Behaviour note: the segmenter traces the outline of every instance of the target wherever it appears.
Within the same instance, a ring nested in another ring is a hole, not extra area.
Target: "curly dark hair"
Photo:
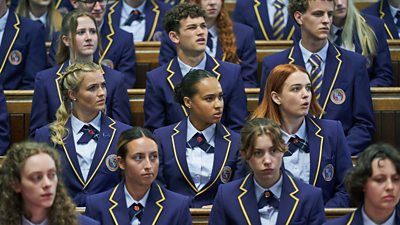
[[[21,181],[21,171],[23,168],[27,159],[32,156],[43,153],[49,155],[54,161],[56,166],[58,181],[55,198],[48,217],[50,224],[65,225],[78,225],[78,222],[75,211],[76,207],[68,195],[61,178],[61,165],[57,150],[43,143],[39,143],[29,141],[25,142],[14,144],[8,151],[5,159],[0,170],[0,190],[2,190],[0,197],[0,224],[17,224],[16,221],[21,221],[24,203],[21,194],[14,191],[13,187]]]
[[[392,161],[396,169],[396,171],[399,175],[400,169],[400,152],[396,149],[390,145],[386,144],[373,144],[364,150],[358,159],[355,167],[346,174],[345,181],[345,185],[348,193],[353,203],[358,207],[363,205],[365,196],[363,190],[362,192],[364,186],[367,182],[368,178],[372,176],[372,161],[375,159],[383,160],[388,159]]]
[[[201,17],[205,18],[206,15],[204,10],[199,6],[197,4],[189,3],[184,2],[176,6],[167,12],[165,16],[163,21],[164,23],[164,28],[167,33],[171,31],[173,31],[179,33],[180,23],[180,21],[189,17],[192,18],[196,18]]]

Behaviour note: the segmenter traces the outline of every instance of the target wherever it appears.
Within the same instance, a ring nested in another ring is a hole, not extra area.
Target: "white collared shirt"
[[[255,194],[257,202],[257,204],[264,195],[264,192],[270,190],[276,197],[279,201],[281,198],[282,186],[283,182],[282,173],[279,179],[272,187],[268,188],[264,188],[259,184],[258,183],[255,178],[253,178],[255,191]],[[269,205],[267,205],[260,209],[259,209],[261,224],[263,225],[276,224],[277,219],[279,211],[273,207]]]
[[[364,209],[364,207],[362,207],[362,211],[361,209],[363,221],[363,225],[396,225],[395,222],[395,213],[396,215],[395,209],[393,212],[391,216],[385,222],[381,224],[377,224],[370,219],[366,213]]]
[[[389,4],[389,2],[388,2],[391,14],[395,24],[396,24],[396,23],[398,19],[394,16],[396,16],[398,10],[400,10],[399,8],[396,8]],[[398,31],[399,37],[400,35],[400,28],[396,26]]]
[[[299,149],[296,151],[290,156],[283,157],[284,165],[286,170],[290,171],[291,174],[306,183],[309,183],[310,175],[310,153],[307,153],[302,150]],[[297,135],[300,138],[306,141],[308,141],[306,129],[306,124],[305,119],[304,119],[299,129],[295,134],[291,135],[282,130],[282,137],[285,142],[285,143],[289,144],[289,139]]]
[[[78,161],[83,177],[84,181],[86,181],[96,150],[97,146],[97,142],[92,139],[86,144],[77,144],[78,140],[82,137],[83,133],[84,132],[80,132],[81,128],[85,125],[88,124],[81,121],[76,117],[73,115],[71,115],[71,123],[73,135]],[[91,122],[87,123],[91,125],[95,128],[100,132],[101,122],[101,114],[99,111],[99,113]]]
[[[275,0],[266,0],[267,7],[269,16],[269,21],[272,27],[274,23],[274,18],[276,11],[277,11],[275,6],[274,5]],[[286,26],[288,18],[288,0],[282,0],[284,4],[283,12],[284,18],[284,26]]]
[[[214,153],[207,153],[199,147],[192,148],[186,148],[186,157],[190,174],[197,190],[201,190],[208,182],[210,179],[212,171],[214,159]],[[203,134],[205,138],[209,145],[213,146],[215,149],[215,137],[216,123],[210,126],[204,130],[200,132],[193,126],[188,117],[187,120],[187,132],[186,143],[198,132]]]
[[[218,32],[216,26],[213,26],[209,28],[208,27],[208,31],[212,36],[211,40],[213,45],[212,44],[213,48],[214,49],[210,49],[207,45],[206,48],[206,53],[211,56],[214,57],[216,56],[217,49],[218,37]]]
[[[128,32],[133,34],[134,40],[135,42],[142,41],[143,41],[145,35],[145,31],[146,17],[144,8],[147,0],[144,0],[142,4],[138,7],[134,8],[129,5],[124,1],[122,1],[122,6],[120,22],[120,28]],[[128,19],[132,11],[132,10],[136,10],[140,11],[141,15],[143,18],[140,22],[138,21],[133,21],[130,26],[124,26],[124,24]]]
[[[7,20],[9,13],[9,9],[7,9],[7,10],[3,17],[0,18],[0,46],[1,48],[2,39],[4,32]]]
[[[150,187],[147,191],[143,197],[143,198],[138,201],[133,198],[129,193],[126,187],[126,183],[124,186],[124,188],[125,198],[127,207],[129,208],[131,205],[135,203],[138,204],[140,203],[143,207],[143,209],[145,209],[146,203],[149,195]],[[139,219],[135,217],[134,216],[130,222],[130,225],[139,225],[140,223]]]
[[[36,21],[40,20],[41,24],[42,23],[45,27],[47,23],[46,24],[47,20],[47,13],[48,15],[47,10],[43,15],[39,17],[39,18],[35,16],[30,12],[29,13],[30,19],[34,21]]]
[[[30,221],[23,215],[22,216],[22,225],[50,225],[49,221],[50,220],[46,219],[40,223],[34,223]]]
[[[312,70],[313,66],[311,62],[309,62],[309,58],[310,58],[312,54],[318,54],[321,59],[321,64],[322,78],[324,75],[328,48],[329,46],[329,41],[327,41],[324,47],[318,52],[313,53],[308,50],[302,45],[302,41],[300,41],[299,44],[300,49],[302,53],[303,58],[306,68],[307,72],[310,74]]]
[[[179,66],[181,71],[182,76],[184,77],[187,73],[193,69],[200,70],[205,70],[206,62],[207,58],[205,53],[204,56],[202,60],[199,64],[194,67],[192,67],[184,63],[179,57],[179,56],[177,57]]]

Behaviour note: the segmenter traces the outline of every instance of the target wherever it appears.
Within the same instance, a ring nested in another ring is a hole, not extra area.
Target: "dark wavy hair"
[[[65,225],[78,225],[75,209],[76,207],[68,195],[62,180],[61,177],[61,165],[57,150],[43,143],[39,143],[28,141],[25,142],[14,144],[8,151],[5,159],[0,170],[0,190],[2,190],[0,197],[0,224],[19,224],[19,220],[21,222],[24,203],[21,194],[14,191],[15,185],[21,182],[21,172],[27,159],[32,156],[39,154],[48,154],[55,162],[58,181],[55,198],[52,206],[50,209],[48,217],[50,224]]]
[[[399,174],[400,170],[400,152],[396,149],[390,145],[386,144],[373,144],[364,150],[358,158],[356,166],[349,171],[346,175],[345,180],[345,185],[348,193],[353,203],[358,207],[364,204],[364,200],[365,198],[363,190],[362,192],[364,186],[367,182],[368,178],[370,178],[372,174],[372,161],[375,159],[382,160],[389,159],[394,165],[398,174]]]
[[[140,127],[133,127],[121,133],[118,140],[117,149],[117,156],[121,157],[121,159],[125,160],[128,151],[127,146],[128,143],[134,140],[144,137],[146,137],[152,140],[158,145],[158,142],[155,136],[148,129]]]
[[[179,33],[180,23],[180,21],[189,17],[192,18],[196,18],[201,17],[205,18],[206,15],[204,10],[199,6],[197,4],[189,3],[184,2],[176,6],[167,12],[165,16],[163,21],[164,23],[164,28],[167,33],[171,32],[172,31]]]

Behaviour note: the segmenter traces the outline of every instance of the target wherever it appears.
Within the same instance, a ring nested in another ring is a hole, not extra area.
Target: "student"
[[[30,225],[35,224],[48,225],[52,224],[63,225],[98,225],[99,223],[85,216],[80,215],[76,213],[76,208],[67,193],[61,177],[61,168],[59,156],[55,150],[47,145],[33,142],[23,142],[14,144],[10,149],[0,168],[1,180],[0,185],[2,192],[0,199],[0,224],[15,224]]]
[[[277,65],[289,63],[299,65],[306,68],[311,77],[312,85],[314,88],[315,96],[322,107],[321,113],[318,118],[337,120],[341,121],[348,144],[350,148],[351,155],[356,155],[365,149],[371,141],[375,130],[371,95],[368,74],[366,67],[366,59],[360,55],[337,47],[328,41],[329,32],[331,26],[334,7],[334,2],[331,0],[293,0],[289,6],[290,15],[293,15],[296,21],[300,26],[302,33],[302,39],[291,48],[264,58],[259,99],[262,100],[264,93],[264,89],[267,78],[271,70]]]
[[[56,113],[56,120],[52,123],[37,130],[34,139],[41,142],[46,142],[55,146],[61,155],[65,177],[64,181],[70,195],[78,206],[85,206],[87,196],[107,190],[119,183],[120,179],[118,168],[116,161],[115,147],[119,136],[123,131],[130,128],[129,126],[114,120],[104,114],[106,107],[107,92],[105,80],[98,65],[91,62],[76,63],[69,66],[64,73],[59,84],[62,102]]]
[[[7,8],[6,0],[0,0],[0,75],[0,85],[2,85],[5,90],[20,89],[33,89],[34,81],[36,73],[46,68],[46,60],[45,37],[43,25],[25,18],[19,16],[11,10]]]
[[[379,0],[363,10],[363,13],[378,17],[384,20],[385,33],[387,34],[387,39],[392,39],[390,40],[399,39],[400,35],[400,20],[399,22],[400,14],[400,2],[396,0]]]
[[[283,138],[285,142],[289,146],[289,150],[284,156],[284,163],[285,167],[292,175],[305,182],[317,187],[321,188],[323,194],[325,207],[328,208],[350,207],[350,200],[345,190],[343,182],[346,171],[352,167],[352,163],[348,146],[346,141],[341,123],[338,121],[319,119],[317,117],[321,112],[321,108],[318,103],[312,89],[309,76],[304,68],[293,64],[284,64],[276,66],[271,72],[266,83],[264,98],[260,104],[255,110],[250,118],[269,118],[281,127]]]
[[[224,108],[223,91],[217,79],[210,73],[204,70],[193,70],[184,77],[179,85],[175,87],[175,99],[184,107],[189,111],[189,116],[177,123],[155,130],[154,134],[159,139],[160,171],[159,169],[158,179],[167,189],[190,197],[192,201],[191,207],[198,208],[212,204],[219,185],[243,176],[244,174],[238,158],[239,136],[238,134],[228,129],[220,122]]]
[[[107,0],[94,1],[94,0],[85,1],[81,0],[68,0],[75,9],[79,9],[88,12],[95,18],[99,31],[100,38],[99,39],[100,46],[93,55],[95,62],[116,70],[124,74],[125,76],[125,84],[126,88],[134,88],[136,80],[136,61],[135,48],[133,42],[133,35],[120,29],[107,20],[106,10]],[[49,53],[50,64],[54,66],[58,65],[56,58],[57,45],[59,45],[59,39],[60,33],[56,33],[53,39]],[[111,14],[113,10],[108,13]]]
[[[20,0],[17,7],[16,12],[19,15],[30,19],[34,21],[37,21],[43,24],[45,28],[44,32],[45,32],[46,41],[51,41],[54,33],[59,31],[61,28],[62,17],[55,7],[54,1],[45,1],[43,2],[35,0]]]
[[[264,0],[260,1],[254,0],[237,0],[235,8],[233,12],[233,20],[240,23],[247,25],[253,28],[256,40],[300,40],[300,32],[299,28],[295,23],[293,19],[288,12],[287,7],[290,1],[286,0]]]
[[[189,71],[193,69],[207,70],[213,74],[221,84],[224,94],[225,110],[221,122],[229,128],[235,131],[239,131],[242,126],[247,115],[247,108],[246,97],[240,72],[240,66],[233,64],[220,61],[206,54],[207,27],[204,12],[198,5],[186,3],[182,3],[169,11],[164,19],[165,29],[168,34],[171,41],[175,43],[177,51],[177,56],[168,63],[147,73],[146,90],[144,101],[144,109],[145,119],[144,126],[152,130],[178,122],[188,116],[188,110],[174,101],[173,93],[176,86]]]
[[[355,225],[380,224],[391,225],[400,224],[400,218],[399,209],[396,213],[395,207],[399,204],[400,194],[400,155],[398,150],[387,144],[374,144],[367,148],[358,158],[356,166],[347,174],[345,179],[346,187],[352,200],[358,207],[356,211],[337,219],[328,221],[326,225]]]
[[[384,25],[381,20],[369,15],[359,13],[352,0],[335,0],[335,8],[330,38],[336,45],[361,54],[367,59],[367,64],[371,87],[380,86],[391,86],[393,83],[393,75],[391,63],[390,53],[384,29]]]
[[[313,187],[298,180],[287,173],[281,168],[283,155],[288,150],[282,138],[279,126],[267,119],[263,118],[258,118],[246,122],[241,132],[241,137],[240,152],[242,157],[251,169],[251,173],[247,175],[244,179],[237,180],[220,186],[217,193],[209,219],[209,225],[216,225],[269,224],[296,224],[321,225],[325,220],[324,207],[320,189]]]
[[[86,214],[106,225],[119,224],[123,225],[134,224],[138,224],[145,225],[149,224],[182,225],[191,225],[192,223],[189,207],[190,200],[186,197],[167,190],[155,182],[159,164],[157,140],[149,130],[139,127],[135,127],[123,132],[120,136],[117,147],[117,156],[119,168],[123,171],[124,179],[115,187],[105,192],[90,196],[87,199]]]
[[[40,72],[37,74],[35,82],[35,90],[33,95],[30,125],[30,135],[34,136],[35,130],[55,120],[56,116],[56,111],[62,101],[62,95],[59,82],[65,69],[72,63],[77,62],[92,62],[94,53],[98,47],[98,30],[94,19],[89,13],[82,11],[73,11],[64,18],[62,26],[62,33],[59,44],[58,59],[60,65]],[[107,89],[108,93],[106,101],[107,110],[104,112],[109,116],[114,119],[130,125],[131,117],[128,95],[126,89],[120,87],[124,87],[124,75],[107,67],[101,67],[100,69],[106,81]]]
[[[230,62],[241,65],[241,74],[245,88],[250,88],[258,86],[257,68],[256,49],[255,41],[252,28],[239,23],[232,22],[224,7],[224,0],[192,0],[191,2],[198,4],[205,12],[205,19],[208,29],[208,33],[206,51],[207,54],[220,60]],[[166,34],[161,41],[159,60],[161,65],[168,63],[177,55],[175,45]]]
[[[142,41],[160,41],[163,29],[162,28],[162,22],[165,14],[171,7],[170,5],[158,0],[120,0],[110,5],[108,17],[111,18],[110,23],[114,24],[114,26],[119,27],[123,30],[133,34],[135,42]]]
[[[3,89],[2,88],[0,84],[0,155],[5,155],[9,147],[10,143],[10,130],[9,117],[7,109],[7,104]]]

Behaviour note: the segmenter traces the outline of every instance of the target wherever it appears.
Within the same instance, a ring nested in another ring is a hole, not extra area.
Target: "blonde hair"
[[[64,72],[62,77],[60,81],[60,89],[62,100],[61,104],[56,113],[56,120],[50,124],[50,128],[51,140],[54,144],[63,144],[64,137],[68,134],[68,129],[64,127],[66,123],[70,117],[72,110],[72,102],[73,100],[69,98],[69,91],[78,92],[81,83],[84,77],[84,73],[91,72],[100,71],[100,66],[92,62],[83,62],[81,63],[75,63],[70,65]]]

